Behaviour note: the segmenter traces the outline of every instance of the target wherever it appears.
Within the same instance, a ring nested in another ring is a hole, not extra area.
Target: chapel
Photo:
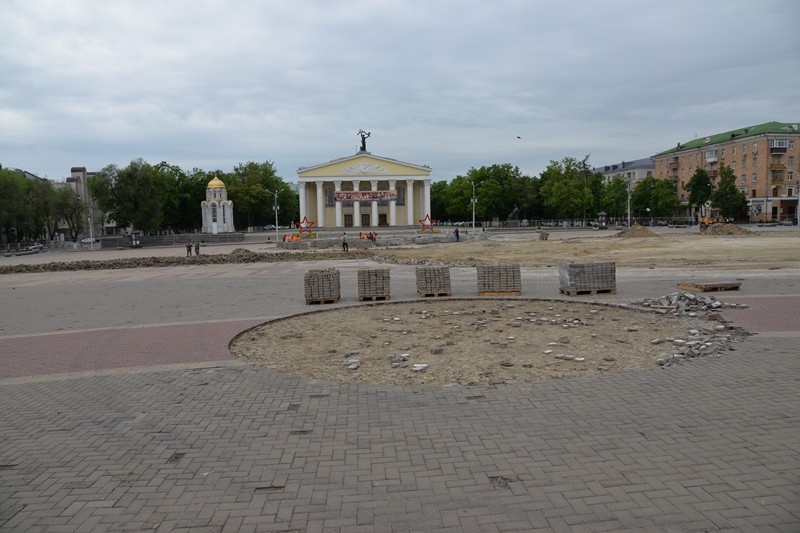
[[[206,200],[201,203],[202,217],[202,232],[211,234],[226,233],[230,233],[235,231],[233,213],[233,202],[227,199],[227,191],[225,187],[224,182],[215,176],[208,184],[206,191]]]

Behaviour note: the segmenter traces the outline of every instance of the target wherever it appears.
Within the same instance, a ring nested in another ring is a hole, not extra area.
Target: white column
[[[371,226],[378,226],[378,201],[374,199],[371,203]],[[371,191],[378,191],[378,180],[371,180]]]
[[[396,199],[391,199],[389,205],[389,225],[392,227],[396,226],[397,222],[396,221]],[[396,180],[390,178],[389,183],[389,191],[396,191]]]
[[[353,227],[361,227],[360,212],[360,201],[353,201]],[[359,191],[360,183],[357,179],[352,182],[353,191]]]
[[[300,220],[307,216],[306,195],[306,188],[307,184],[304,182],[298,182],[299,200],[299,212]]]
[[[406,195],[407,225],[412,226],[416,225],[419,221],[415,219],[416,214],[414,208],[414,179],[407,179],[406,182],[407,186]]]
[[[335,200],[335,209],[336,227],[343,227],[342,202],[338,200]],[[341,192],[341,180],[335,180],[334,182],[335,192]]]
[[[424,214],[431,214],[430,194],[431,188],[431,179],[425,179],[423,183],[424,183],[423,196]]]
[[[316,226],[319,228],[325,228],[325,206],[326,202],[324,184],[323,180],[318,180],[315,182],[316,188],[316,201],[317,217]]]

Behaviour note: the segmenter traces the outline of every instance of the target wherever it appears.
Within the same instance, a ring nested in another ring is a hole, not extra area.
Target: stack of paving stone
[[[504,295],[514,295],[519,296],[521,293],[521,283],[520,266],[517,264],[509,264],[505,265],[477,265],[477,278],[478,292],[481,296]]]
[[[597,263],[560,263],[559,269],[560,293],[574,296],[578,294],[616,293],[616,275],[614,262],[599,262]]]
[[[304,277],[304,290],[306,304],[333,303],[339,302],[340,297],[340,274],[338,270],[332,268],[330,269],[319,269],[307,271]]]
[[[388,300],[390,295],[390,272],[388,268],[376,268],[372,269],[358,269],[358,292],[360,301],[369,300]]]
[[[632,305],[637,305],[653,309],[657,312],[664,314],[686,315],[691,318],[696,317],[703,317],[708,313],[731,308],[745,309],[749,307],[747,304],[741,304],[722,302],[718,300],[713,296],[697,295],[690,292],[680,293],[676,291],[670,294],[656,298],[648,298],[631,302]]]
[[[436,296],[452,296],[450,272],[448,267],[432,267],[428,266],[420,267],[416,267],[416,284],[418,294],[425,297]]]

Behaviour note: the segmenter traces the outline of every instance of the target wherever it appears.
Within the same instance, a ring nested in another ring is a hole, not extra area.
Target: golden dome
[[[223,182],[215,176],[208,184],[207,188],[210,189],[225,189],[225,186]]]

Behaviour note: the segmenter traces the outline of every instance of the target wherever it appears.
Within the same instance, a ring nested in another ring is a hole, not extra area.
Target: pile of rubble
[[[674,292],[670,294],[656,298],[648,298],[640,300],[632,301],[630,305],[645,307],[662,314],[671,314],[681,316],[686,316],[691,318],[700,317],[705,317],[708,313],[718,311],[724,309],[745,309],[749,307],[747,304],[725,303],[718,300],[713,296],[700,295],[689,292]]]

